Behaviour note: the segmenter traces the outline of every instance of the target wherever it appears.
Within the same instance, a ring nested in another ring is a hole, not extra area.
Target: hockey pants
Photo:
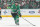
[[[17,15],[16,14],[15,18],[12,12],[12,16],[14,17],[15,22],[15,24],[19,24],[19,16]]]

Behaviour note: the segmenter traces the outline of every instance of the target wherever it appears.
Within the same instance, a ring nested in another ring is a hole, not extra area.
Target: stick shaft
[[[23,19],[32,25],[34,26],[36,26],[27,20],[23,18]]]

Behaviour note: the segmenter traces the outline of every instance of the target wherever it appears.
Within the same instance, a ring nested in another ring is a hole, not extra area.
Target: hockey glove
[[[18,15],[21,17],[21,14]]]

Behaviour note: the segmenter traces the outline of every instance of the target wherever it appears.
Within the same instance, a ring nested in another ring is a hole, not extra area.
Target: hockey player
[[[19,14],[21,18],[20,9],[18,2],[16,2],[11,6],[12,12],[11,13],[14,18],[16,26],[17,25],[19,25]]]
[[[0,1],[0,21],[2,19],[1,14],[1,0]]]
[[[0,21],[2,19],[1,14],[1,7],[0,10]]]

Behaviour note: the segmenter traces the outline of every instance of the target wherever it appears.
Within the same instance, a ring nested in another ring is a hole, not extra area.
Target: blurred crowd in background
[[[40,9],[40,0],[0,0],[0,8],[3,9],[11,9],[11,6],[16,2],[14,1],[18,1],[19,5],[21,9]]]

